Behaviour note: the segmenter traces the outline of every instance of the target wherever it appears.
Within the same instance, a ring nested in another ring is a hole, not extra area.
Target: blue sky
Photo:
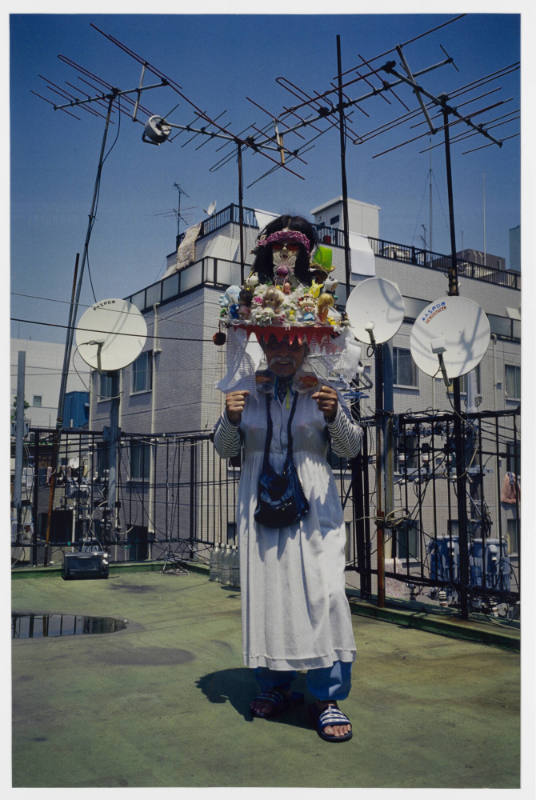
[[[249,97],[276,114],[296,100],[275,81],[280,75],[309,92],[329,90],[336,74],[336,35],[341,35],[343,70],[358,66],[361,57],[372,59],[452,18],[455,14],[254,14],[144,14],[16,14],[11,16],[11,316],[54,323],[66,323],[76,253],[83,250],[104,122],[82,111],[78,121],[47,104],[30,91],[55,98],[40,75],[60,85],[78,82],[77,72],[57,58],[60,53],[123,90],[137,87],[141,66],[89,26],[93,21],[180,84],[184,95],[212,117],[226,111],[220,119],[233,134],[253,123],[262,128],[270,119],[245,98]],[[182,212],[190,224],[200,220],[211,200],[220,209],[237,200],[237,169],[234,161],[215,171],[210,170],[221,156],[218,143],[199,139],[182,148],[185,136],[157,148],[141,142],[142,127],[123,116],[110,130],[97,211],[88,258],[96,297],[123,297],[160,278],[165,270],[165,257],[174,247],[177,224],[173,214],[178,198],[175,181],[184,189]],[[420,118],[360,145],[347,144],[348,195],[380,206],[380,235],[387,240],[422,246],[425,225],[429,236],[428,173],[432,169],[433,250],[449,252],[448,209],[442,136],[426,137],[378,158],[374,155],[425,130]],[[485,142],[474,138],[452,146],[457,247],[484,248],[483,198],[485,189],[486,250],[509,260],[508,229],[520,223],[520,137],[463,156],[462,152]],[[519,14],[471,14],[403,48],[413,72],[443,60],[442,44],[460,71],[445,65],[420,79],[431,93],[449,92],[519,60]],[[333,129],[318,138],[313,149],[304,155],[307,164],[293,162],[303,180],[280,170],[247,189],[247,185],[272,165],[259,154],[245,153],[245,206],[304,213],[341,192],[338,130]],[[361,136],[406,112],[399,102],[370,98],[351,114],[350,127]],[[500,90],[459,110],[473,110],[501,100],[509,101],[501,109],[482,114],[481,121],[519,109],[519,71],[462,98],[468,99],[500,86]],[[190,104],[167,88],[147,91],[141,103],[153,113],[169,114],[168,120],[186,125],[196,116]],[[66,333],[60,329],[13,322],[12,336],[63,342]],[[494,130],[499,138],[520,132],[518,119]],[[87,274],[81,297],[81,314],[94,299]],[[362,81],[347,88],[352,100],[364,94],[368,87]],[[412,110],[417,104],[406,88],[397,93]],[[390,53],[374,61],[377,68],[394,55]],[[436,146],[429,152],[419,152],[430,143]]]

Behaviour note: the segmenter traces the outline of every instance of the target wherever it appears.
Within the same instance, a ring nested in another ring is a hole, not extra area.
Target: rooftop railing
[[[368,237],[374,256],[447,273],[451,264],[451,256],[419,248],[413,245],[406,245],[379,238]],[[127,298],[141,309],[150,308],[154,302],[161,302],[170,297],[168,289],[172,281],[190,285],[193,275],[187,271],[195,267],[198,275],[196,286],[206,282],[225,284],[226,280],[206,278],[199,279],[199,265],[208,263],[209,259],[204,259],[180,271],[185,274],[184,280],[177,278],[177,273],[150,286]],[[466,260],[457,260],[458,274],[473,279],[517,290],[521,290],[521,273],[509,270],[501,270]],[[239,206],[233,203],[203,221],[198,236],[198,241],[230,224],[239,224]],[[344,232],[340,229],[323,225],[316,225],[319,241],[324,244],[340,248],[344,248]],[[255,210],[250,208],[243,208],[244,226],[259,229]],[[230,267],[226,270],[233,275],[233,282],[239,282],[240,274],[236,277]],[[232,264],[222,259],[212,259],[221,264]],[[159,288],[159,284],[163,284],[167,281],[166,287]],[[182,287],[174,296],[185,291]],[[204,277],[205,269],[203,265],[202,270]]]

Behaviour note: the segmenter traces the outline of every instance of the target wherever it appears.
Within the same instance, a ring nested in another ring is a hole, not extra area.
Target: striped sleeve
[[[332,422],[327,423],[328,430],[331,442],[331,447],[336,456],[346,458],[352,458],[358,455],[360,451],[363,434],[363,429],[356,423],[352,420],[339,403],[337,409],[336,416]]]
[[[214,446],[219,455],[223,458],[230,458],[240,454],[241,446],[240,428],[229,420],[225,411],[217,422],[214,432]]]

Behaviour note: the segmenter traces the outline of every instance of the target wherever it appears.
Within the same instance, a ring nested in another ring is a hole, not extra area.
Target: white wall
[[[11,339],[10,376],[11,387],[10,394],[10,404],[12,408],[17,391],[18,351],[25,351],[25,401],[31,405],[25,412],[25,418],[30,420],[31,427],[55,427],[57,416],[58,404],[64,353],[64,344],[34,340]],[[78,354],[74,354],[71,359],[66,391],[88,391],[89,381],[89,369]],[[40,408],[33,404],[36,395],[42,398]],[[75,365],[78,373],[74,370]]]

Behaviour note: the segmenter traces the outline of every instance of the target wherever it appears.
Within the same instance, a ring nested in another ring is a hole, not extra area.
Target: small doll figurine
[[[256,273],[252,273],[245,281],[245,286],[253,290],[259,283],[259,278],[257,274]]]
[[[314,322],[315,316],[315,312],[316,304],[314,299],[310,294],[305,294],[300,298],[298,300],[298,307],[302,316],[302,321],[309,324]]]
[[[240,292],[238,299],[238,317],[244,321],[250,317],[252,300],[253,300],[253,288],[245,287]]]
[[[317,283],[316,279],[313,279],[310,287],[309,288],[308,292],[312,297],[317,298],[318,298],[322,290],[322,283]]]
[[[327,276],[324,283],[323,291],[333,294],[339,282],[332,276]]]
[[[324,292],[319,296],[317,303],[317,314],[319,321],[324,325],[327,321],[328,314],[330,307],[334,306],[334,299],[332,294]]]
[[[279,311],[282,305],[285,298],[284,294],[276,287],[271,287],[266,290],[264,295],[263,304],[264,308],[271,308],[276,313]]]

